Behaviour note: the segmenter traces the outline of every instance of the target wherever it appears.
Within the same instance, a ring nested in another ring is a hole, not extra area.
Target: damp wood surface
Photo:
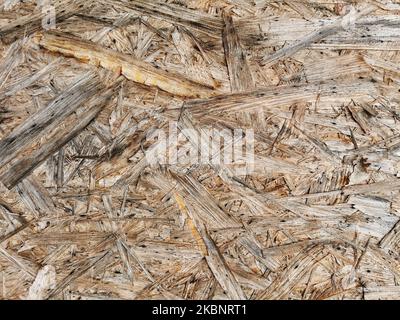
[[[0,11],[0,299],[100,300],[111,299],[134,300],[269,300],[273,299],[318,300],[400,299],[400,2],[393,0],[281,0],[96,0],[50,0],[51,10],[44,10],[37,1],[1,0]],[[210,138],[214,131],[230,133],[242,129],[242,140],[252,130],[254,153],[252,162],[242,162],[242,170],[218,158],[237,143],[212,145],[207,159],[199,164],[189,150],[205,147],[200,137]],[[157,161],[157,130],[169,131],[173,127],[178,135],[177,163]],[[55,26],[48,27],[49,12],[55,14]]]

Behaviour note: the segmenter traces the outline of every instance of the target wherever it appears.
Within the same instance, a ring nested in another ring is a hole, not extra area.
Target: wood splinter
[[[128,79],[147,86],[156,87],[171,94],[183,97],[192,98],[203,98],[212,96],[214,92],[213,88],[204,84],[200,84],[181,75],[159,69],[151,64],[140,61],[128,55],[104,48],[92,42],[80,39],[71,35],[55,31],[43,33],[37,33],[34,37],[34,42],[40,46],[52,52],[59,53],[65,56],[75,58],[93,65],[100,66],[108,70],[119,72]]]

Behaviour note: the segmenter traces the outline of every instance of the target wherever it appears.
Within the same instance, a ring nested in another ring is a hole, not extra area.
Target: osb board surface
[[[2,1],[3,9],[0,13],[0,183],[0,298],[5,299],[400,299],[400,237],[399,162],[400,6],[397,1],[306,0],[302,1],[190,0],[162,1],[127,0],[71,1],[51,1],[56,13],[56,30],[42,30],[43,13],[35,1]],[[237,176],[226,166],[148,166],[145,154],[151,147],[145,140],[147,133],[177,120],[179,128],[252,128],[255,133],[255,171]],[[352,9],[354,21],[346,20]]]

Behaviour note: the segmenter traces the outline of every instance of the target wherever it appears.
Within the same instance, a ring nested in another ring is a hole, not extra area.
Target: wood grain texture
[[[60,53],[68,57],[74,57],[80,60],[88,62],[93,65],[100,66],[108,70],[115,72],[119,72],[130,80],[149,86],[157,87],[168,92],[179,96],[195,98],[212,95],[212,90],[206,86],[184,78],[182,75],[171,73],[162,70],[123,54],[106,49],[93,43],[56,32],[48,32],[36,35],[35,40],[40,46],[52,52]]]
[[[231,84],[231,88],[232,92],[237,92],[250,90],[254,88],[254,83],[250,68],[248,64],[246,54],[243,49],[241,45],[240,40],[234,25],[232,16],[228,13],[224,13],[224,22],[225,24],[222,37],[223,41],[226,63],[227,63],[230,80]]]
[[[117,0],[105,1],[54,0],[56,27],[46,31],[42,27],[48,13],[34,1],[11,1],[0,5],[0,300],[105,300],[110,299],[225,300],[327,300],[400,299],[400,89],[400,8],[398,1],[382,0],[360,1],[315,0],[294,1],[244,0],[185,0],[173,1]],[[234,156],[238,162],[222,161]],[[191,152],[208,149],[204,155]]]

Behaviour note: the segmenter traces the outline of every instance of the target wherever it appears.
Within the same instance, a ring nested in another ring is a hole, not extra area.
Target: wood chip
[[[98,0],[3,1],[0,16],[0,300],[331,300],[400,299],[400,67],[400,5],[394,0],[345,1],[327,0],[288,1],[204,0]]]

